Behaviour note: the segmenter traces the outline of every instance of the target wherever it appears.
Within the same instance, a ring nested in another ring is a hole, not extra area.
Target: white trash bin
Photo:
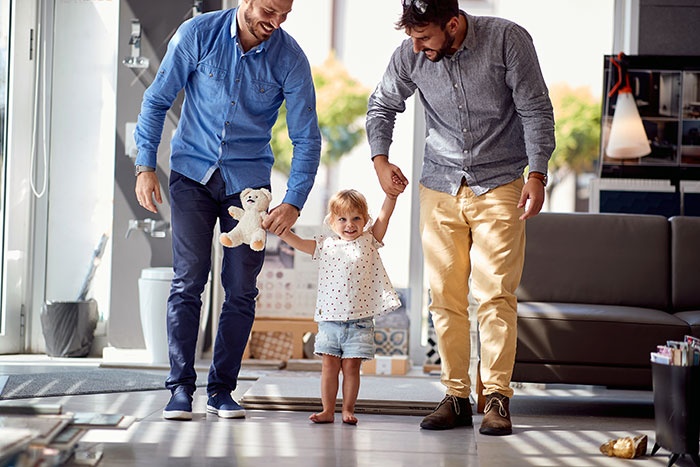
[[[169,359],[167,335],[167,302],[174,273],[172,267],[153,267],[142,270],[138,281],[140,314],[144,340],[150,363],[169,365]],[[205,287],[202,297],[202,314],[200,318],[200,327],[198,337],[196,358],[201,358],[209,304],[210,278]]]

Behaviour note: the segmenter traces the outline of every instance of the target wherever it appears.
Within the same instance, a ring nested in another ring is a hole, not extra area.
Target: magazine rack
[[[661,446],[671,452],[667,466],[672,466],[681,455],[690,455],[696,466],[700,467],[699,447],[700,429],[700,366],[677,366],[652,363],[653,397],[654,403],[656,440],[650,455],[654,455]]]

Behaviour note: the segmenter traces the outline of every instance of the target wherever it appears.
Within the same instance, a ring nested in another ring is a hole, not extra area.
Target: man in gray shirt
[[[395,50],[383,78],[370,98],[366,126],[375,170],[384,191],[394,197],[404,190],[409,181],[388,157],[396,114],[405,111],[405,101],[417,91],[425,112],[426,127],[424,159],[420,181],[420,230],[431,295],[430,310],[436,331],[441,362],[441,381],[446,387],[446,398],[420,423],[423,429],[441,430],[472,424],[469,374],[470,350],[468,300],[470,290],[477,304],[481,354],[480,370],[486,404],[480,433],[490,435],[512,434],[509,405],[513,392],[510,386],[516,348],[517,332],[515,291],[521,279],[525,247],[525,220],[538,214],[544,202],[548,162],[555,145],[553,110],[531,37],[522,27],[504,19],[472,16],[459,9],[458,0],[403,0],[403,13],[395,26],[411,36]],[[528,166],[527,179],[522,175]]]

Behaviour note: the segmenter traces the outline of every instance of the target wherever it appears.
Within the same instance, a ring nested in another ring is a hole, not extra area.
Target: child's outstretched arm
[[[316,241],[312,239],[303,239],[290,230],[284,231],[286,232],[279,237],[288,244],[295,249],[306,253],[312,256],[315,251],[316,245]]]
[[[396,197],[393,198],[387,195],[372,227],[372,234],[377,241],[382,242],[384,236],[388,227],[389,220],[394,210],[396,203]]]

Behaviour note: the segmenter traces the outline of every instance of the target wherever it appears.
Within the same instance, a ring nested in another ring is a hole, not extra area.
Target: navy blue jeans
[[[170,370],[165,387],[171,390],[183,385],[190,394],[194,393],[196,386],[195,358],[201,309],[201,297],[211,269],[212,242],[216,221],[220,222],[221,232],[228,232],[238,223],[227,213],[230,205],[241,207],[240,193],[226,197],[223,179],[217,169],[205,186],[171,170],[169,189],[170,193],[174,274],[167,306],[167,324]],[[256,281],[264,260],[264,252],[253,251],[247,244],[234,248],[223,248],[223,260],[221,278],[225,296],[219,320],[212,361],[208,378],[207,395],[223,391],[231,391],[236,388],[243,353],[247,343],[255,316],[255,299],[258,293]]]

